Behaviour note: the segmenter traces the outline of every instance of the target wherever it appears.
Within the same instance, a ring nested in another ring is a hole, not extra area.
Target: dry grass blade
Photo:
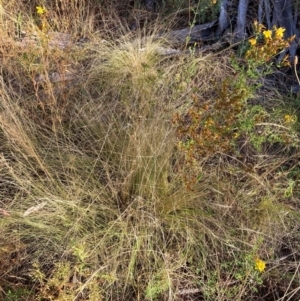
[[[289,99],[278,92],[268,95],[268,104],[260,100],[267,87],[257,89],[263,66],[253,70],[237,57],[234,48],[206,55],[195,44],[188,49],[171,49],[161,32],[172,31],[163,19],[152,23],[153,14],[139,6],[133,10],[128,3],[74,0],[70,2],[48,2],[37,11],[34,3],[29,1],[4,1],[0,9],[1,56],[0,109],[0,173],[0,300],[44,300],[71,301],[88,300],[157,300],[168,301],[199,300],[238,301],[271,298],[271,292],[277,291],[276,300],[299,298],[299,198],[300,194],[299,183],[299,129],[297,99]],[[143,14],[135,31],[130,31],[124,21],[129,11]],[[174,15],[175,8],[187,7],[184,1],[166,1],[162,11]],[[200,15],[217,9],[217,4],[199,1]],[[198,11],[185,10],[196,19]],[[71,41],[86,40],[81,46]]]

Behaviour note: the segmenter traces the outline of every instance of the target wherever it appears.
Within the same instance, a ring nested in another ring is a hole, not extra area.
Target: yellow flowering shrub
[[[275,25],[272,30],[266,30],[264,26],[256,21],[254,23],[255,37],[248,40],[249,44],[249,49],[246,53],[246,59],[249,61],[253,61],[258,64],[265,63],[269,62],[273,57],[281,51],[289,46],[291,42],[295,39],[295,35],[287,39],[284,39],[285,28],[281,27],[277,28]],[[282,63],[287,63],[286,58]]]
[[[185,162],[189,167],[189,171],[188,176],[184,179],[188,187],[192,187],[198,177],[193,175],[193,168],[197,166],[201,159],[219,153],[224,153],[233,151],[236,141],[240,134],[240,121],[239,116],[244,109],[245,101],[249,96],[251,92],[244,82],[234,83],[231,78],[223,82],[216,96],[216,98],[213,103],[200,102],[198,96],[193,94],[193,104],[189,110],[184,114],[175,114],[173,121],[176,127],[177,137],[179,142],[178,146],[180,150],[185,156]]]
[[[261,72],[257,72],[257,67],[268,62],[281,50],[289,46],[289,44],[295,37],[286,40],[283,38],[285,29],[275,27],[271,30],[266,30],[264,26],[255,22],[255,37],[249,40],[249,49],[246,53],[246,57],[248,61],[249,67],[246,71],[238,66],[235,66],[239,72],[239,79],[232,77],[223,81],[213,100],[211,99],[207,102],[200,101],[196,93],[193,96],[193,102],[188,111],[183,114],[175,114],[173,122],[176,127],[176,131],[178,142],[178,148],[184,155],[184,162],[188,167],[188,174],[184,174],[184,180],[189,188],[193,187],[197,180],[199,162],[207,157],[222,153],[232,153],[237,145],[238,139],[251,130],[256,122],[255,118],[259,118],[259,112],[255,113],[252,119],[246,119],[245,114],[247,105],[246,100],[252,95],[252,91],[256,88],[255,84],[249,86],[248,78],[257,79],[261,76]],[[291,118],[285,117],[285,123],[292,123]],[[259,268],[262,269],[262,263]]]

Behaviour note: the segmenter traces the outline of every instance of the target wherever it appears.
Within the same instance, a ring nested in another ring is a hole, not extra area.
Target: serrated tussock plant
[[[255,90],[249,87],[245,73],[240,74],[231,66],[228,53],[205,55],[196,51],[173,56],[162,56],[160,47],[168,47],[166,41],[147,31],[127,32],[125,26],[121,34],[116,29],[124,20],[114,20],[104,1],[75,2],[53,2],[45,5],[48,30],[71,30],[75,41],[78,34],[89,34],[89,41],[64,50],[51,47],[37,36],[34,47],[5,49],[1,71],[0,136],[0,300],[52,300],[175,300],[199,298],[206,300],[255,300],[264,294],[266,286],[271,292],[279,281],[281,294],[289,294],[299,283],[292,261],[285,265],[278,255],[290,248],[293,252],[298,250],[299,172],[297,146],[279,152],[277,147],[272,156],[263,148],[250,148],[251,133],[258,135],[264,126],[272,130],[271,114],[261,107],[251,110],[247,101]],[[18,25],[34,29],[39,25],[36,6],[44,7],[42,3],[7,1],[6,6],[15,16],[22,10]],[[81,65],[75,81],[52,82],[50,74],[58,69],[64,74],[73,63]],[[275,112],[284,127],[297,129],[298,120],[292,108]],[[0,30],[10,36],[14,21],[1,14]],[[20,45],[11,39],[11,46]],[[192,180],[189,188],[186,179]],[[37,83],[38,78],[46,81]]]

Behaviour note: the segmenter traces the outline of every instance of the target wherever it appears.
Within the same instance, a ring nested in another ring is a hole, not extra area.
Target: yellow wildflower
[[[284,116],[285,123],[288,124],[293,124],[297,121],[296,120],[295,116],[293,116],[288,114]]]
[[[270,30],[267,30],[263,31],[263,34],[266,39],[271,39],[272,37],[272,31]]]
[[[256,42],[256,38],[253,38],[248,40],[251,46],[251,47],[255,46],[257,41]]]
[[[275,33],[275,37],[279,39],[281,39],[282,38],[284,34],[285,28],[281,27],[277,29],[276,29]]]
[[[266,263],[260,259],[258,258],[256,259],[255,260],[255,269],[259,271],[260,272],[264,272],[266,265]]]
[[[42,15],[46,13],[46,9],[45,8],[40,6],[36,6],[36,10],[38,15]]]

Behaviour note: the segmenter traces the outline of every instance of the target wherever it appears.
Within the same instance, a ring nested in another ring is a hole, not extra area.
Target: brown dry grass
[[[178,147],[177,129],[172,122],[175,113],[183,115],[192,107],[195,94],[199,104],[213,105],[219,96],[217,87],[229,76],[233,81],[240,79],[230,63],[229,52],[207,55],[191,54],[168,58],[158,55],[157,50],[169,44],[164,40],[155,38],[159,27],[126,34],[127,27],[113,17],[121,13],[98,3],[77,1],[48,5],[47,22],[51,30],[71,34],[72,47],[61,48],[49,43],[50,37],[39,31],[35,6],[43,3],[9,1],[1,9],[0,32],[5,43],[1,43],[0,164],[0,298],[4,300],[181,300],[189,299],[210,300],[258,300],[263,297],[272,300],[291,300],[299,295],[299,205],[298,122],[287,123],[286,114],[294,118],[298,111],[291,101],[277,94],[267,101],[278,105],[254,109],[250,104],[244,108],[239,138],[234,149],[227,153],[216,152],[197,161],[197,167],[186,164],[185,155]],[[34,44],[24,47],[11,31],[16,26],[29,33],[37,33]],[[192,189],[187,189],[184,179],[196,170],[198,177]],[[256,270],[254,261],[257,256],[267,263],[266,272],[260,273]],[[81,35],[90,38],[85,44],[74,46]],[[118,39],[110,39],[115,28]]]

